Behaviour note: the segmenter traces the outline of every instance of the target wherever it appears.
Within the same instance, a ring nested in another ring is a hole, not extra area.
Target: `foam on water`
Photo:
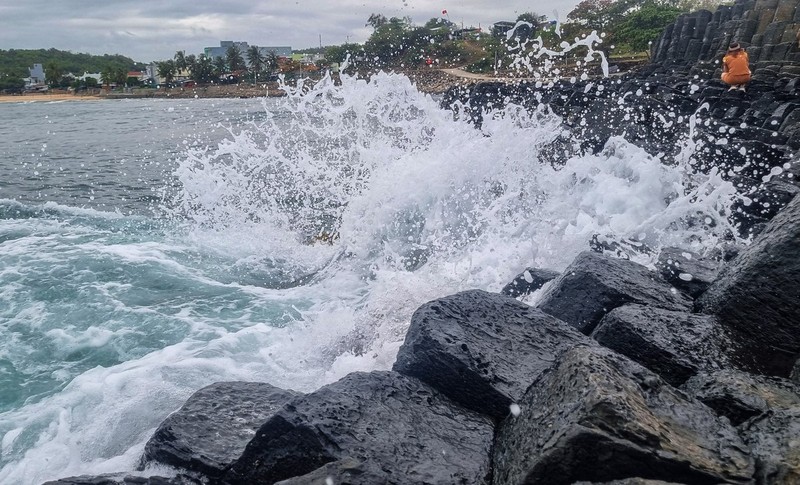
[[[558,168],[540,161],[542,150],[562,132],[561,120],[543,110],[530,113],[516,106],[486,114],[480,130],[439,107],[437,100],[418,92],[405,76],[382,73],[367,81],[344,76],[339,86],[328,79],[304,94],[301,89],[268,110],[263,119],[231,128],[229,138],[216,146],[187,148],[176,172],[179,185],[165,189],[173,203],[164,222],[57,206],[30,207],[1,201],[0,310],[0,363],[18,376],[17,396],[0,402],[0,483],[36,483],[63,476],[134,470],[145,442],[157,425],[195,390],[219,380],[255,380],[307,392],[356,370],[390,369],[413,312],[423,302],[471,287],[497,291],[527,265],[563,270],[596,233],[611,238],[632,238],[652,248],[673,244],[700,252],[714,247],[727,229],[726,217],[736,191],[716,175],[691,174],[686,164],[668,166],[622,139],[612,139],[600,154],[575,156]],[[700,215],[714,222],[703,227],[688,224]],[[640,261],[650,265],[655,254],[641,254]]]

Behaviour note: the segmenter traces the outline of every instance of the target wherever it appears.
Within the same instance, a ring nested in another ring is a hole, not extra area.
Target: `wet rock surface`
[[[674,482],[669,482],[657,480],[652,480],[640,478],[630,478],[619,480],[615,480],[607,482],[587,482],[583,481],[574,483],[573,485],[681,485]]]
[[[615,309],[606,315],[591,335],[600,344],[630,358],[657,374],[673,386],[679,386],[702,369],[712,370],[730,367],[730,360],[728,356],[732,352],[733,342],[726,334],[724,328],[711,316],[672,311],[641,305],[626,305]]]
[[[558,277],[559,273],[551,270],[535,268],[528,268],[517,276],[501,290],[502,294],[514,297],[527,295],[539,289],[550,281]]]
[[[539,304],[541,310],[566,322],[585,334],[591,333],[603,317],[613,309],[629,303],[636,303],[679,311],[689,311],[691,307],[691,300],[677,292],[656,273],[634,262],[591,252],[584,252],[553,282]]]
[[[202,482],[187,476],[178,476],[169,478],[156,476],[146,477],[121,474],[108,474],[99,476],[82,476],[59,479],[59,480],[45,482],[43,485],[200,485]]]
[[[388,483],[488,483],[491,472],[490,455],[494,426],[489,418],[455,405],[439,392],[418,380],[393,372],[352,373],[336,382],[291,402],[262,425],[243,453],[223,478],[224,483],[267,484],[312,472],[330,462],[348,458],[376,464],[374,469]]]
[[[197,472],[207,476],[218,476],[241,455],[247,444],[255,435],[256,430],[276,411],[293,398],[300,396],[297,392],[280,389],[266,383],[250,382],[220,382],[204,388],[193,394],[181,408],[166,419],[159,427],[146,445],[142,465],[155,462]]]
[[[327,484],[330,478],[335,483],[581,483],[645,484],[800,483],[800,416],[796,398],[800,377],[800,253],[800,102],[800,0],[736,0],[734,4],[681,16],[653,46],[654,63],[624,75],[607,79],[563,80],[549,84],[482,82],[454,87],[443,96],[443,105],[469,117],[480,130],[484,108],[513,104],[558,115],[563,121],[561,134],[542,153],[541,162],[559,168],[569,157],[614,149],[622,137],[667,165],[678,165],[693,173],[714,174],[737,189],[739,200],[727,216],[734,226],[700,213],[681,219],[687,229],[732,240],[754,238],[737,256],[687,257],[680,248],[664,249],[654,272],[621,258],[648,253],[633,234],[614,235],[592,247],[604,254],[584,253],[544,290],[539,308],[551,317],[504,296],[470,291],[428,303],[420,309],[395,367],[421,379],[392,372],[356,373],[306,396],[294,396],[283,406],[268,397],[254,400],[222,386],[207,396],[208,408],[198,408],[183,434],[158,434],[173,427],[167,418],[147,450],[144,462],[174,463],[194,470],[194,475],[142,478],[123,474],[75,477],[48,483],[57,485],[241,483]],[[719,80],[719,59],[732,38],[746,46],[754,74],[746,92],[730,92]],[[502,291],[513,297],[537,290],[549,276],[532,267]],[[235,447],[216,442],[210,430],[230,431]],[[232,417],[259,431],[247,441],[245,429],[229,428]],[[590,342],[554,322],[558,319],[598,339]],[[426,72],[417,81],[441,89],[437,75]],[[214,414],[213,403],[225,402],[228,413]],[[665,377],[660,376],[610,349],[617,349]]]
[[[738,426],[749,419],[776,410],[800,409],[800,387],[792,382],[785,379],[755,375],[733,370],[724,370],[713,372],[703,372],[693,377],[685,383],[682,389],[717,412],[718,415],[727,417],[731,423]]]
[[[757,483],[782,484],[789,484],[800,483],[800,416],[800,407],[795,407],[791,409],[776,409],[746,422],[740,426],[740,432],[756,460],[756,469],[755,478]]]
[[[630,360],[606,350],[587,347],[577,347],[562,356],[556,368],[533,385],[522,399],[520,416],[507,419],[500,427],[494,453],[494,484],[540,483],[569,484],[578,481],[607,481],[631,477],[663,479],[689,483],[748,483],[753,473],[753,462],[734,428],[717,418],[711,410],[697,401],[689,400],[658,377]]]
[[[699,311],[716,315],[722,324],[738,334],[738,339],[746,344],[738,358],[744,365],[758,373],[788,377],[800,354],[800,261],[800,198],[796,198],[768,224],[756,240],[723,268],[719,276],[697,302]]]
[[[507,296],[476,290],[471,290],[426,303],[414,313],[404,344],[400,349],[393,370],[419,379],[431,385],[461,405],[501,420],[509,415],[509,406],[520,399],[531,382],[548,369],[561,353],[579,343],[590,344],[590,340],[560,320]]]
[[[679,248],[665,248],[660,253],[656,266],[661,276],[670,284],[693,298],[697,297],[703,293],[715,278],[721,266],[721,261],[710,258],[705,258],[701,256]]]
[[[344,459],[329,463],[305,475],[288,479],[283,481],[277,482],[276,485],[329,485],[330,483],[346,485],[369,485],[381,483],[390,483],[392,479],[386,476],[388,475],[377,466],[350,458]]]

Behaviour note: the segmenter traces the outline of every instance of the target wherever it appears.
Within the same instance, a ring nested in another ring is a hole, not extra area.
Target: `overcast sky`
[[[554,19],[556,10],[561,20],[580,0],[383,0],[367,2],[360,0],[216,0],[0,0],[0,49],[26,49],[49,48],[96,54],[122,54],[142,62],[171,58],[178,49],[199,55],[206,46],[218,46],[220,40],[246,41],[252,45],[267,46],[288,45],[296,49],[318,46],[321,38],[323,46],[347,42],[364,42],[372,30],[364,25],[371,12],[388,16],[410,16],[415,24],[422,24],[432,17],[441,17],[444,9],[452,22],[484,27],[500,20],[514,20],[519,13],[533,11]]]

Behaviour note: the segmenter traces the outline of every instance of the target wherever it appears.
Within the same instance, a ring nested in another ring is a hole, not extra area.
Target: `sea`
[[[674,246],[701,253],[713,251],[732,229],[727,217],[738,194],[718,173],[695,173],[688,160],[697,143],[687,136],[682,154],[668,163],[617,137],[596,154],[568,150],[557,164],[552,162],[552,143],[569,135],[561,119],[544,108],[531,111],[512,105],[484,113],[480,128],[454,110],[442,109],[440,98],[422,93],[402,74],[380,73],[367,80],[344,76],[339,84],[327,79],[282,98],[220,99],[143,99],[0,104],[0,484],[26,485],[69,476],[118,472],[166,475],[176,472],[156,467],[136,472],[145,443],[159,424],[197,390],[218,381],[259,381],[307,393],[353,372],[390,369],[416,307],[427,301],[470,288],[496,292],[528,266],[564,270],[594,236],[634,242],[651,249],[631,256],[651,268],[660,248]]]

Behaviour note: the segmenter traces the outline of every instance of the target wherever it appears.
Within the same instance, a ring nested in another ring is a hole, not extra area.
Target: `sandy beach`
[[[0,103],[9,103],[18,102],[22,103],[35,102],[74,101],[91,101],[103,99],[102,97],[86,95],[60,94],[48,94],[38,93],[36,94],[12,95],[0,95]]]

